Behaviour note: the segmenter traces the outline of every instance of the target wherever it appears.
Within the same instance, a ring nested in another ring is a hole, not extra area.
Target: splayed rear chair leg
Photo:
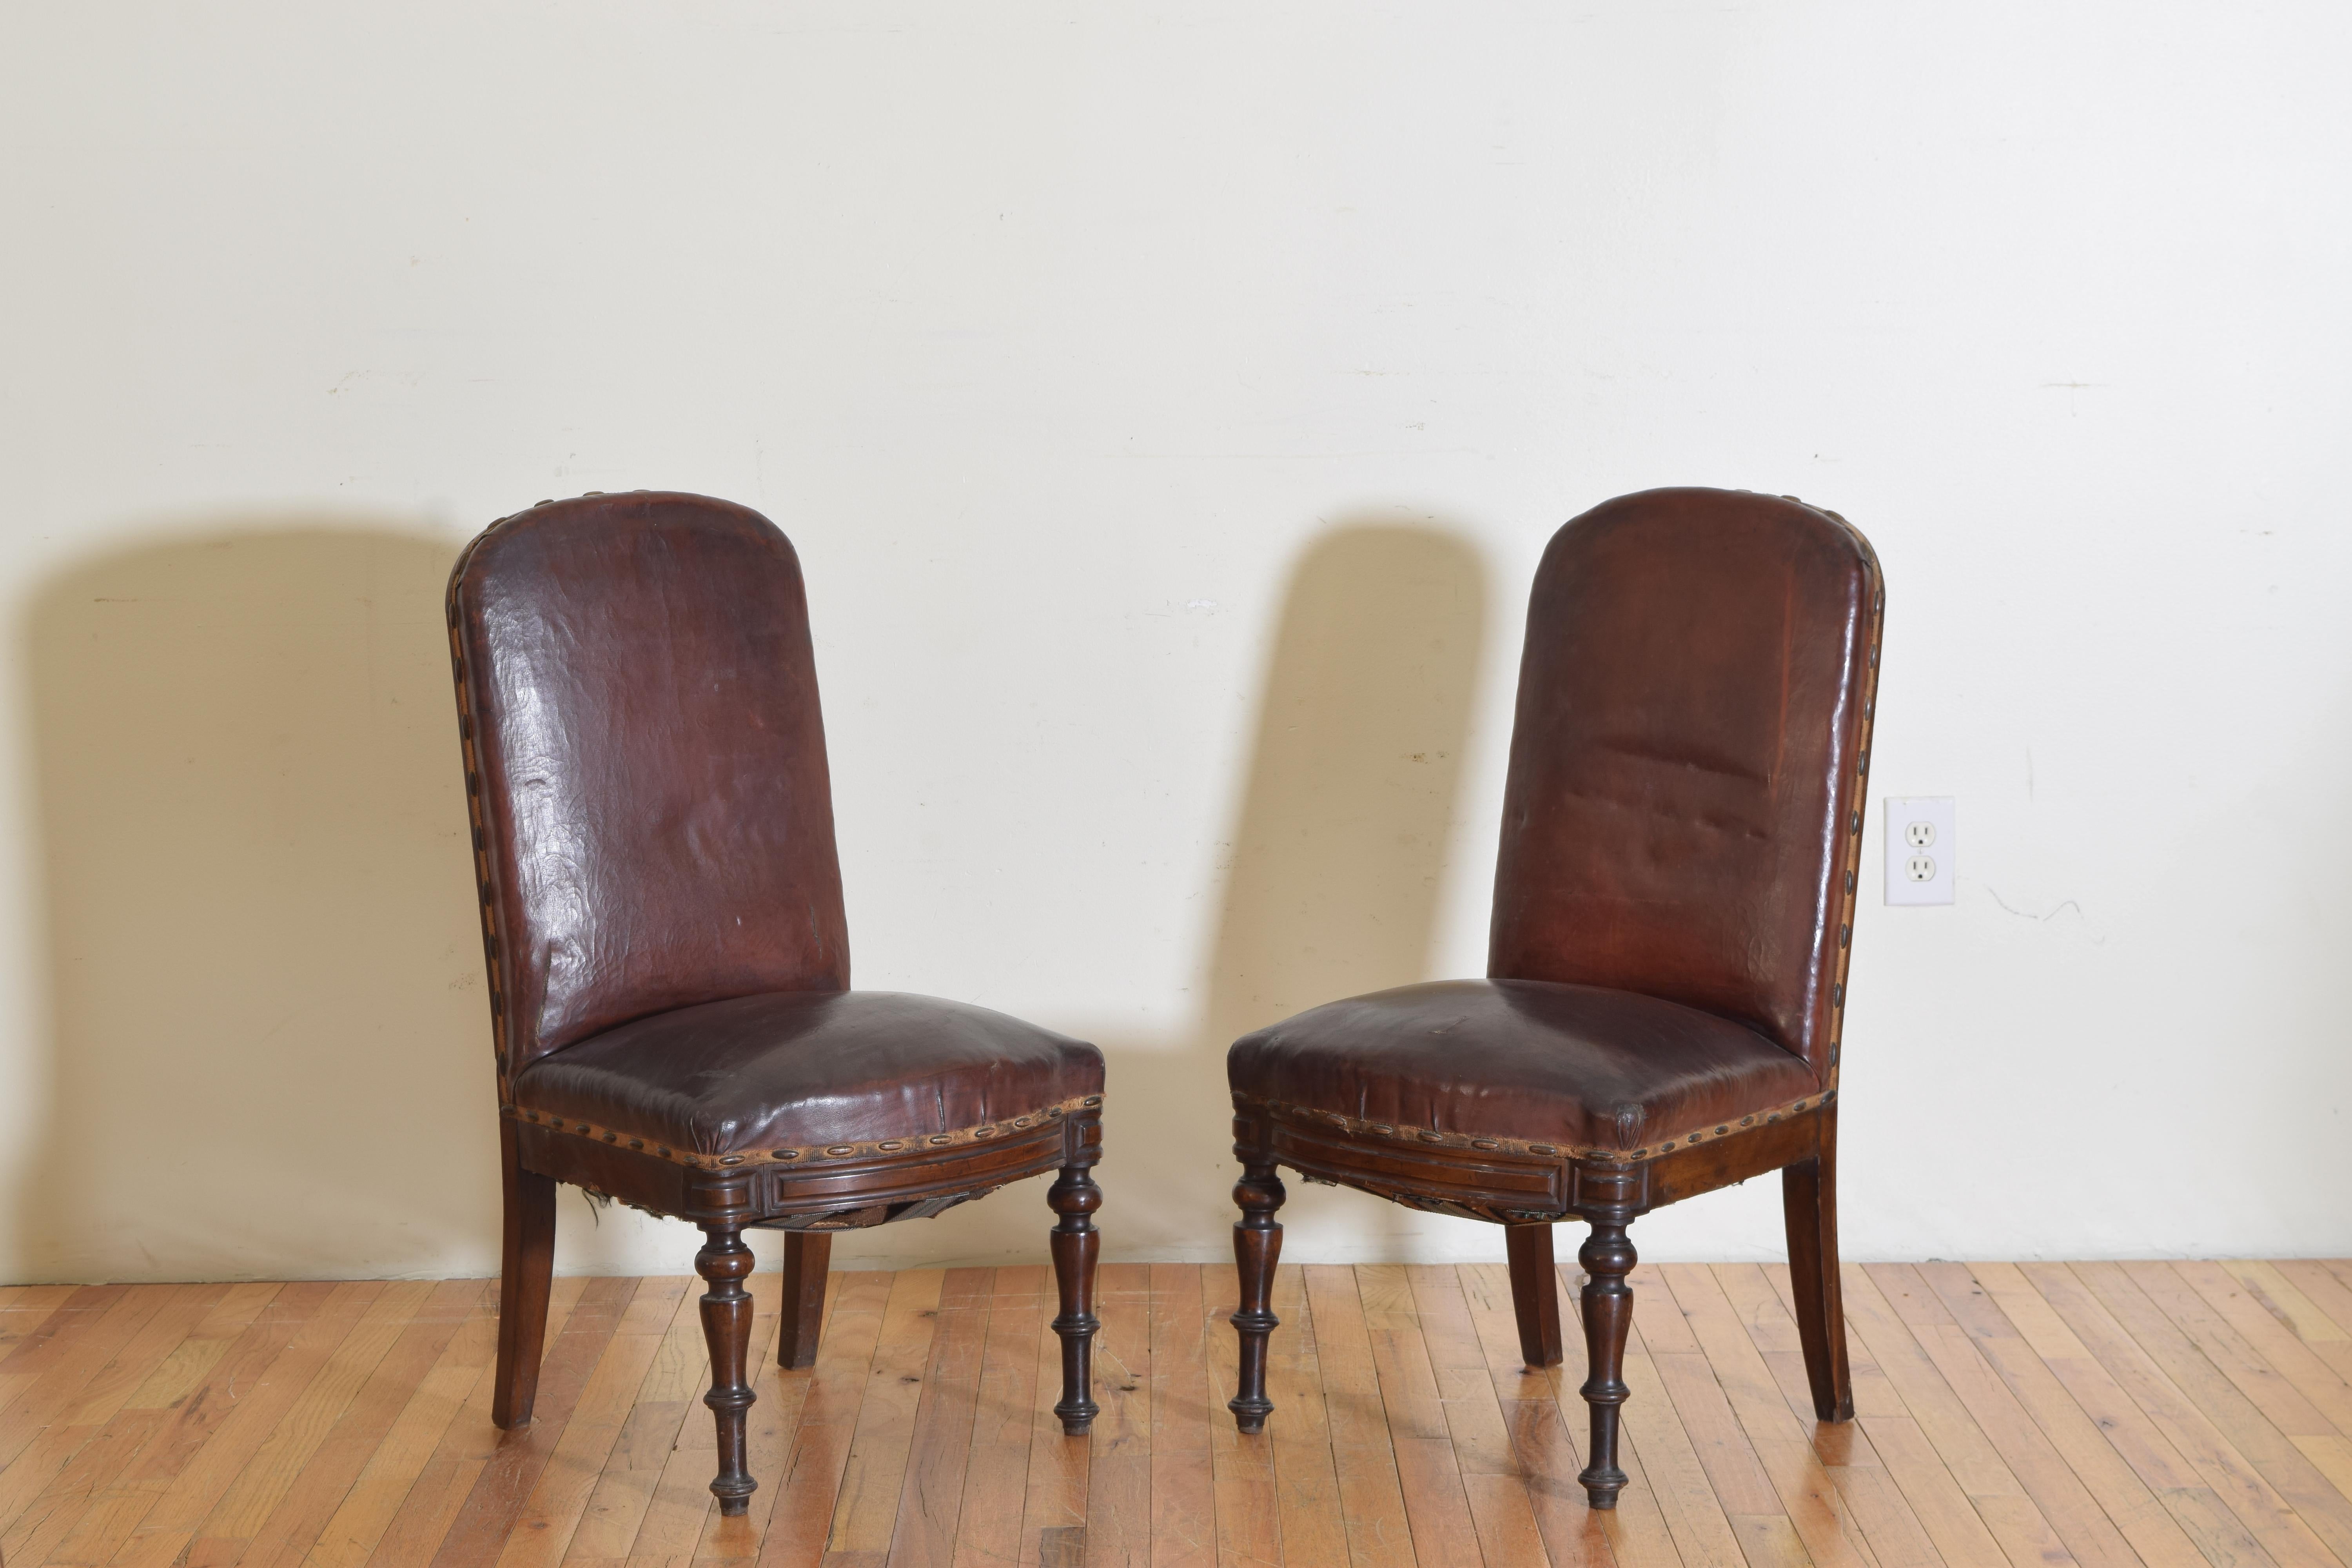
[[[1843,1315],[1835,1202],[1835,1106],[1821,1112],[1819,1154],[1814,1158],[1783,1168],[1783,1192],[1792,1296],[1810,1388],[1817,1417],[1828,1423],[1852,1419],[1853,1409]]]
[[[832,1236],[823,1232],[786,1232],[782,1272],[782,1295],[778,1342],[778,1364],[785,1369],[805,1369],[814,1366],[820,1341]]]
[[[523,1169],[512,1119],[500,1118],[504,1196],[502,1260],[492,1419],[503,1430],[527,1426],[531,1420],[542,1354],[551,1287],[556,1184],[553,1178]]]
[[[1509,1276],[1524,1364],[1534,1369],[1559,1364],[1564,1360],[1559,1281],[1554,1262],[1552,1227],[1549,1223],[1506,1226]]]

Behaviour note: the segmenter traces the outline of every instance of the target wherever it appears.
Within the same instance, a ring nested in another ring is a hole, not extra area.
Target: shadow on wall
[[[47,907],[50,1104],[25,1167],[21,1279],[348,1278],[406,1269],[480,1275],[495,1268],[497,1166],[480,959],[440,599],[456,542],[361,520],[255,523],[110,553],[52,578],[30,600],[23,625]],[[1469,546],[1440,530],[1366,523],[1336,528],[1310,546],[1293,573],[1234,837],[1201,1019],[1181,1042],[1111,1042],[1106,1235],[1113,1256],[1219,1257],[1225,1249],[1233,1175],[1223,1055],[1234,1037],[1313,1004],[1426,977],[1485,626],[1484,572]],[[935,1261],[945,1248],[987,1262],[1041,1258],[1047,1220],[1039,1183],[927,1226],[894,1226],[851,1243],[843,1262]],[[1413,1217],[1369,1199],[1295,1188],[1286,1216],[1373,1244]],[[606,1226],[603,1244],[565,1204],[566,1266],[593,1268],[643,1227]]]
[[[1484,566],[1469,543],[1438,528],[1356,521],[1317,539],[1296,565],[1265,681],[1249,771],[1226,858],[1224,885],[1200,1026],[1181,1048],[1113,1050],[1105,1173],[1139,1194],[1120,1214],[1117,1249],[1126,1255],[1224,1257],[1234,1213],[1225,1196],[1234,1178],[1223,1056],[1234,1037],[1317,1004],[1429,978],[1487,611]],[[1419,1217],[1357,1194],[1335,1193],[1292,1181],[1285,1223],[1374,1247]],[[1194,1193],[1213,1200],[1206,1212],[1168,1198]]]
[[[426,533],[334,518],[245,525],[108,554],[51,579],[30,600],[23,625],[47,913],[50,1108],[24,1185],[24,1263],[41,1279],[352,1276],[432,1260],[448,1273],[488,1273],[496,1261],[494,1108],[441,597],[457,545]]]

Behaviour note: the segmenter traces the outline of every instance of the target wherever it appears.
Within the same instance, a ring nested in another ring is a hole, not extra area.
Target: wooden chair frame
[[[1629,1394],[1622,1373],[1633,1308],[1627,1276],[1639,1260],[1627,1231],[1636,1217],[1660,1206],[1775,1171],[1780,1171],[1795,1311],[1815,1415],[1825,1423],[1851,1419],[1853,1409],[1843,1317],[1835,1202],[1838,1079],[1885,601],[1875,558],[1865,541],[1836,514],[1805,508],[1852,542],[1868,599],[1842,650],[1852,696],[1850,749],[1824,753],[1841,760],[1826,800],[1820,904],[1810,934],[1819,1060],[1789,1037],[1778,1042],[1812,1065],[1820,1089],[1804,1097],[1633,1150],[1578,1148],[1363,1121],[1324,1108],[1271,1102],[1234,1091],[1234,1154],[1243,1170],[1235,1189],[1239,1371],[1231,1408],[1243,1433],[1261,1432],[1273,1407],[1265,1394],[1267,1338],[1278,1321],[1268,1306],[1281,1239],[1282,1166],[1315,1182],[1352,1187],[1412,1208],[1504,1225],[1517,1323],[1526,1363],[1545,1368],[1564,1360],[1551,1225],[1574,1217],[1591,1227],[1578,1258],[1590,1281],[1578,1294],[1590,1371],[1580,1391],[1591,1415],[1589,1463],[1579,1478],[1593,1509],[1612,1509],[1627,1478],[1617,1462],[1620,1410]],[[1707,504],[1755,509],[1756,501],[1716,492]],[[1660,504],[1658,491],[1597,508]]]
[[[1622,1373],[1633,1304],[1626,1277],[1639,1260],[1626,1232],[1635,1218],[1657,1206],[1780,1171],[1796,1315],[1815,1413],[1823,1422],[1847,1421],[1853,1413],[1838,1269],[1835,1204],[1836,1090],[1801,1109],[1640,1161],[1571,1155],[1498,1140],[1450,1138],[1412,1128],[1367,1125],[1297,1107],[1261,1104],[1235,1095],[1234,1154],[1244,1170],[1233,1195],[1243,1213],[1234,1230],[1241,1296],[1231,1321],[1240,1335],[1238,1392],[1229,1405],[1243,1433],[1261,1432],[1273,1406],[1265,1393],[1267,1340],[1279,1321],[1269,1307],[1282,1228],[1276,1216],[1286,1196],[1277,1168],[1286,1165],[1309,1182],[1350,1187],[1417,1209],[1504,1225],[1513,1299],[1523,1358],[1533,1368],[1560,1364],[1564,1354],[1551,1226],[1580,1218],[1592,1227],[1578,1258],[1591,1281],[1579,1297],[1590,1372],[1581,1390],[1591,1413],[1591,1461],[1580,1477],[1593,1508],[1612,1509],[1627,1479],[1616,1461],[1620,1408],[1628,1395]]]
[[[993,1138],[944,1148],[848,1145],[792,1168],[718,1161],[688,1167],[632,1150],[614,1138],[506,1106],[500,1127],[505,1205],[501,1293],[492,1415],[499,1428],[518,1428],[531,1420],[551,1286],[556,1184],[568,1183],[654,1214],[695,1223],[706,1235],[695,1266],[708,1287],[699,1311],[713,1370],[706,1402],[717,1420],[719,1469],[710,1487],[725,1515],[742,1514],[757,1484],[747,1469],[746,1415],[756,1398],[748,1380],[752,1299],[742,1286],[753,1265],[743,1230],[770,1227],[786,1232],[778,1362],[785,1368],[808,1368],[816,1359],[833,1233],[928,1216],[1018,1180],[1058,1170],[1046,1199],[1057,1220],[1050,1235],[1060,1310],[1051,1326],[1062,1342],[1063,1393],[1055,1411],[1068,1436],[1087,1433],[1099,1408],[1090,1395],[1094,1279],[1099,1238],[1090,1217],[1103,1200],[1090,1172],[1101,1156],[1100,1096],[1076,1108],[1022,1118]]]
[[[1030,1176],[1058,1171],[1046,1199],[1057,1220],[1049,1237],[1058,1290],[1064,1384],[1055,1410],[1066,1435],[1087,1433],[1098,1409],[1090,1395],[1094,1279],[1100,1242],[1091,1218],[1103,1201],[1091,1172],[1101,1157],[1101,1094],[1083,1094],[988,1124],[870,1141],[739,1152],[694,1153],[529,1107],[516,1087],[533,1061],[580,1042],[574,1037],[517,1060],[509,1037],[509,963],[529,942],[502,931],[498,813],[485,795],[478,704],[469,676],[467,575],[484,544],[550,507],[626,519],[629,526],[709,529],[709,536],[761,539],[773,611],[786,619],[815,706],[798,563],[783,535],[755,513],[703,497],[646,492],[601,499],[593,492],[568,503],[547,502],[492,523],[458,557],[446,602],[489,992],[491,1032],[499,1103],[504,1216],[493,1423],[507,1430],[532,1420],[551,1287],[557,1184],[565,1183],[704,1231],[695,1268],[708,1287],[698,1304],[713,1373],[705,1402],[716,1417],[719,1472],[709,1486],[725,1515],[742,1515],[757,1485],[747,1467],[747,1412],[756,1400],[749,1377],[752,1300],[743,1285],[754,1264],[743,1230],[768,1227],[786,1231],[779,1363],[786,1368],[809,1368],[817,1357],[832,1233],[933,1215]],[[821,894],[841,916],[828,793],[809,830],[821,833]],[[805,972],[835,986],[774,984],[775,994],[827,993],[847,984],[845,959]],[[744,994],[735,972],[715,985],[693,981],[706,1001]],[[813,724],[806,745],[822,760],[822,729]],[[775,969],[771,956],[747,963],[762,974]],[[809,787],[830,791],[821,768]]]

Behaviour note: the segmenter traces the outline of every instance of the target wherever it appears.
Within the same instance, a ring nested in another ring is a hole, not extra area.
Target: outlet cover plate
[[[1884,803],[1885,884],[1885,902],[1890,906],[1948,905],[1955,902],[1956,826],[1955,797],[1887,797]]]

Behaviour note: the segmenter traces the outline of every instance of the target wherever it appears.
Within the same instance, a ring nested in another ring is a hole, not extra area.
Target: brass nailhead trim
[[[1361,1121],[1340,1113],[1276,1101],[1256,1101],[1237,1091],[1234,1097],[1240,1109],[1337,1128],[1350,1133],[1486,1152],[1497,1151],[1554,1158],[1598,1158],[1614,1161],[1643,1158],[1732,1134],[1737,1131],[1727,1123],[1680,1134],[1655,1145],[1631,1150],[1533,1142],[1490,1135],[1446,1132]],[[1750,1128],[1761,1121],[1770,1123],[1816,1106],[1826,1106],[1835,1099],[1835,1089],[1831,1089],[1742,1119],[1738,1128]]]
[[[1077,1099],[1005,1121],[919,1137],[803,1148],[786,1147],[771,1150],[712,1155],[675,1152],[667,1145],[652,1145],[656,1157],[693,1167],[730,1167],[748,1164],[793,1164],[819,1159],[841,1159],[904,1152],[919,1146],[942,1147],[959,1143],[983,1142],[1013,1132],[1043,1127],[1082,1110],[1101,1105],[1102,1096]],[[625,1140],[630,1149],[645,1151],[647,1141],[629,1136],[624,1131],[506,1105],[501,1113],[550,1130],[613,1144]]]

